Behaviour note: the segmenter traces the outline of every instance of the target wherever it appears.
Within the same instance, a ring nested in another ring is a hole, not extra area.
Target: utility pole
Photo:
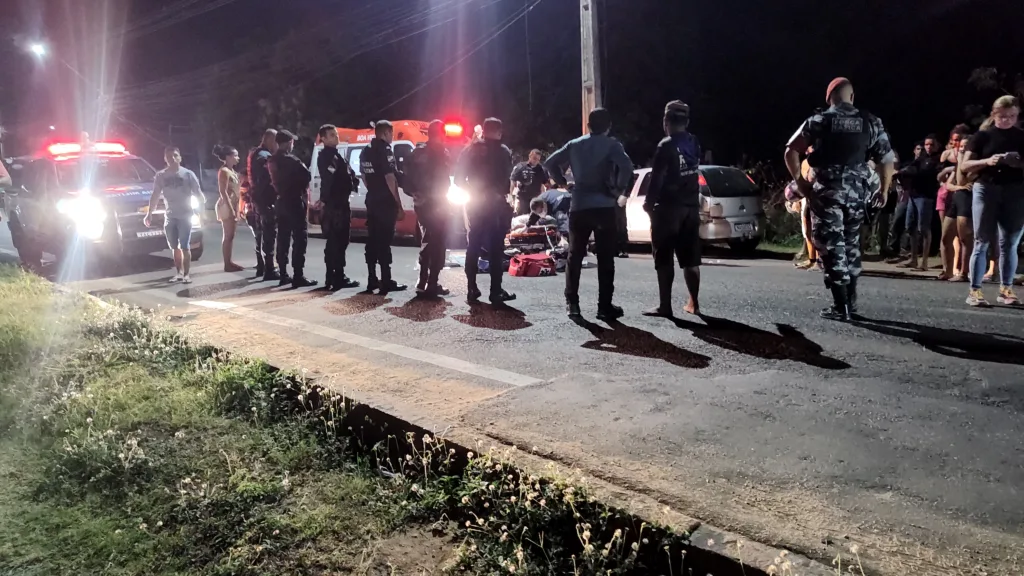
[[[588,133],[588,121],[590,112],[594,109],[601,106],[601,84],[598,46],[599,16],[597,10],[596,0],[580,0],[581,34],[582,90],[582,101],[583,133]]]

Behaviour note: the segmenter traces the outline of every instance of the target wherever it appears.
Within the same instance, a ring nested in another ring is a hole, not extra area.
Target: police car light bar
[[[463,133],[463,125],[456,123],[447,123],[444,127],[445,132],[446,136],[451,137],[461,137]]]
[[[48,146],[47,149],[48,153],[53,156],[63,156],[75,154],[80,154],[82,149],[82,145],[75,143],[58,143]]]
[[[78,143],[56,143],[48,146],[47,151],[51,156],[58,157],[63,157],[79,155],[83,152],[83,146]],[[94,152],[100,154],[120,155],[127,154],[127,148],[123,143],[115,142],[98,142],[90,144],[88,151]]]
[[[93,145],[93,150],[98,153],[105,154],[126,154],[127,152],[126,146],[122,143],[114,142],[98,142]]]

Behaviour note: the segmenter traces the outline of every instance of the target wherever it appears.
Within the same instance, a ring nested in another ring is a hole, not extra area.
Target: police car
[[[59,262],[69,257],[97,256],[103,264],[117,266],[128,256],[147,254],[168,249],[163,229],[163,209],[154,211],[151,229],[144,224],[154,186],[155,169],[143,159],[129,153],[123,144],[114,142],[58,143],[49,145],[42,154],[13,159],[10,166],[16,186],[8,190],[3,201],[3,207],[14,244],[23,263],[29,267],[39,268],[44,253],[52,254]],[[202,222],[198,211],[192,218],[191,250],[192,260],[198,260],[203,253]],[[198,209],[199,199],[193,198],[193,208]]]

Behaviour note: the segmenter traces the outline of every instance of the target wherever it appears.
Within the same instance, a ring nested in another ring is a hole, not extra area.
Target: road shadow
[[[328,303],[323,306],[324,310],[336,316],[347,316],[360,314],[374,310],[392,302],[391,298],[370,292],[362,292],[349,297]]]
[[[286,296],[266,302],[257,303],[250,306],[255,309],[262,310],[281,308],[281,307],[313,301],[334,296],[332,291],[321,288],[299,292],[291,288],[283,288],[275,292],[271,290],[272,293],[286,294]],[[253,292],[249,292],[238,295],[238,298],[249,297]]]
[[[171,276],[167,277],[137,282],[133,285],[129,287],[119,288],[108,288],[89,291],[89,294],[100,298],[107,297],[111,297],[147,291],[163,286],[172,286]]]
[[[259,288],[239,294],[234,294],[224,298],[225,300],[247,298],[271,293],[292,290],[290,286],[280,287],[274,282],[264,283],[259,279],[249,277],[225,282],[203,285],[190,285],[177,292],[176,296],[180,298],[191,298],[208,299],[215,295],[257,284],[266,284]]]
[[[863,269],[861,273],[861,277],[883,278],[888,279],[909,280],[932,281],[939,281],[938,272],[902,272],[894,270],[875,270]]]
[[[706,258],[710,258],[728,260],[767,260],[792,261],[795,254],[772,251],[770,250],[757,249],[751,252],[739,252],[724,246],[709,245],[702,248],[702,255]]]
[[[637,357],[661,360],[682,368],[703,369],[709,367],[711,359],[706,356],[686,350],[659,338],[653,334],[621,323],[617,321],[609,322],[607,327],[595,323],[582,318],[574,318],[573,322],[589,331],[597,339],[584,343],[582,347],[591,350],[621,354]]]
[[[969,360],[1024,366],[1024,341],[1016,337],[1004,337],[1000,335],[973,333],[957,329],[939,328],[898,321],[863,319],[852,322],[855,325],[885,335],[908,339],[935,353],[951,357]]]
[[[696,338],[713,345],[742,354],[770,360],[788,360],[800,362],[823,369],[836,370],[847,369],[851,367],[848,363],[825,355],[822,347],[808,338],[801,332],[792,326],[784,324],[776,324],[778,334],[731,320],[704,315],[699,316],[706,324],[701,324],[680,318],[672,318],[672,322],[679,328],[691,331]]]
[[[416,322],[429,322],[439,320],[444,318],[452,304],[443,298],[437,297],[429,297],[421,295],[417,295],[401,306],[393,307],[388,307],[383,310],[396,317]]]
[[[504,331],[513,331],[525,329],[531,327],[532,323],[526,320],[526,314],[520,310],[507,305],[496,305],[481,303],[470,303],[469,308],[469,314],[452,316],[455,320],[471,327]]]

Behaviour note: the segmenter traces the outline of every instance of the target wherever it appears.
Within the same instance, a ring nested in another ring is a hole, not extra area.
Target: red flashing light
[[[749,174],[746,174],[747,179],[754,185],[756,186],[756,183]]]
[[[457,123],[447,123],[444,127],[445,133],[447,137],[453,138],[457,138],[462,136],[464,131],[463,126]]]
[[[700,186],[705,187],[707,186],[707,182],[703,174],[699,174],[698,177],[698,181]]]
[[[80,154],[82,150],[82,145],[75,143],[56,143],[47,147],[47,152],[52,156],[65,156],[69,155]]]

